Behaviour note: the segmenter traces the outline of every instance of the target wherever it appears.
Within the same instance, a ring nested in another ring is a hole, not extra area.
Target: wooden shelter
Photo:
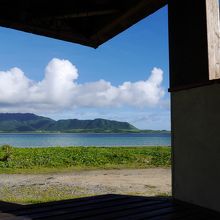
[[[64,0],[60,2],[48,0],[27,0],[13,1],[13,6],[11,1],[1,0],[0,25],[6,27],[77,43],[96,48],[100,45],[129,27],[167,4],[169,9],[169,33],[171,112],[173,161],[172,165],[173,183],[173,199],[197,205],[220,212],[220,137],[219,133],[220,115],[220,37],[219,14],[219,0],[125,0]],[[156,217],[151,219],[175,219],[166,215],[164,218]],[[203,217],[196,219],[215,219]]]
[[[14,1],[12,6],[11,1],[3,0],[1,2],[0,26],[2,26],[46,36],[81,44],[96,48],[100,45],[145,17],[149,15],[165,5],[168,1],[164,0],[125,0],[127,1],[119,0],[74,0],[70,1],[68,0],[58,1],[46,0],[48,1],[40,0],[28,0]]]

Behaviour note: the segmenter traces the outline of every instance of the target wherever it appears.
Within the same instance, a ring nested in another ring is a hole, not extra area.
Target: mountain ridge
[[[122,122],[118,121],[99,118],[92,120],[67,119],[56,120],[57,121],[47,117],[39,116],[35,114],[29,113],[0,113],[0,132],[74,132],[72,133],[85,132],[121,132],[125,131],[130,132],[137,132],[140,130],[135,127],[127,122]]]

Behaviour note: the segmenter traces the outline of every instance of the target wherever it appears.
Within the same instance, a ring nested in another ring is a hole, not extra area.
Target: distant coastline
[[[169,135],[170,131],[164,130],[146,130],[148,129],[142,130],[137,128],[133,125],[127,122],[118,121],[99,118],[91,120],[68,119],[62,120],[54,120],[50,118],[36,115],[31,113],[0,113],[0,133],[11,133],[20,134],[24,133],[25,134],[29,133],[34,134],[59,134],[70,133],[75,134],[79,133],[92,134],[127,134],[131,133],[154,134],[163,134],[165,133]]]
[[[118,132],[112,131],[92,131],[82,130],[80,131],[64,131],[60,132],[56,131],[29,131],[23,132],[25,131],[19,132],[20,131],[14,132],[15,131],[10,132],[6,131],[0,131],[0,134],[130,134],[128,133],[135,134],[171,134],[171,131],[165,130],[148,130],[128,131],[116,131]]]

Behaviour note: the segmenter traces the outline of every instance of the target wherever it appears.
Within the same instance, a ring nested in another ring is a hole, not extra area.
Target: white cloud
[[[103,80],[81,84],[77,84],[78,70],[72,63],[67,60],[62,60],[55,58],[50,61],[45,69],[45,76],[42,81],[36,82],[26,77],[23,71],[18,68],[13,68],[8,71],[0,71],[0,111],[15,112],[38,112],[69,109],[81,107],[118,107],[123,106],[146,107],[151,107],[159,105],[165,93],[165,92],[162,86],[163,76],[163,71],[157,67],[153,69],[150,76],[147,80],[135,82],[125,82],[117,87],[110,84],[110,82]]]
[[[27,92],[31,86],[31,82],[24,74],[19,68],[13,68],[6,72],[0,71],[0,103],[14,104],[22,102],[26,99],[28,95]]]

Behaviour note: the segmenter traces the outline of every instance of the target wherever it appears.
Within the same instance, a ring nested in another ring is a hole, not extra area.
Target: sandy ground
[[[35,175],[23,174],[0,174],[0,191],[7,186],[7,190],[11,190],[15,192],[17,188],[25,187],[47,189],[50,187],[60,188],[70,190],[74,195],[91,194],[105,194],[109,193],[120,194],[145,195],[157,195],[170,194],[171,190],[171,169],[153,168],[155,169],[133,169],[111,170],[84,171],[67,173],[51,174],[39,174]]]

